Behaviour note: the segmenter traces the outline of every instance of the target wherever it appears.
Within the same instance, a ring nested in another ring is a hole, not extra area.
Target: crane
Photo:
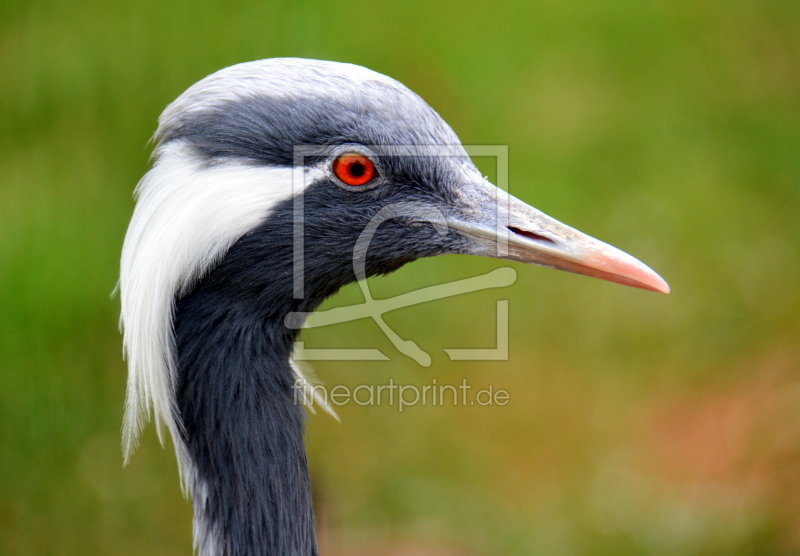
[[[119,284],[124,353],[129,366],[123,433],[123,454],[128,462],[145,422],[154,415],[160,439],[166,430],[173,440],[184,491],[193,500],[195,545],[200,556],[314,555],[318,553],[304,440],[305,408],[294,402],[293,387],[302,374],[291,358],[299,326],[287,326],[286,315],[308,314],[343,286],[363,277],[387,274],[416,259],[445,254],[477,254],[555,268],[668,294],[668,284],[637,259],[561,223],[495,187],[476,169],[454,132],[428,104],[398,81],[357,65],[293,58],[277,58],[239,64],[216,72],[193,85],[166,108],[159,118],[152,165],[135,190],[136,203],[123,245]],[[368,244],[359,244],[369,227]]]

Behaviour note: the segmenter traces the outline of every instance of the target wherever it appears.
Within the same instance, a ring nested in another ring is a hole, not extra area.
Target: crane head
[[[175,376],[171,318],[175,302],[218,268],[225,268],[214,278],[223,282],[232,297],[272,310],[265,283],[296,281],[298,264],[302,265],[302,281],[287,290],[287,296],[305,298],[310,309],[344,284],[373,275],[388,273],[417,258],[448,254],[470,254],[514,260],[573,272],[667,294],[668,284],[638,259],[561,223],[494,186],[481,175],[453,131],[429,105],[398,81],[351,64],[295,59],[271,59],[228,67],[198,82],[167,107],[159,120],[153,166],[137,187],[137,203],[123,249],[120,284],[125,347],[130,369],[125,431],[126,453],[130,454],[144,417],[153,410],[176,433],[172,388]],[[225,266],[220,264],[235,251],[238,264]]]

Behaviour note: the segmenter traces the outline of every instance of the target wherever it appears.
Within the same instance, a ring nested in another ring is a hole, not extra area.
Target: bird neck
[[[187,461],[186,477],[192,490],[195,519],[195,537],[200,556],[286,555],[297,556],[317,556],[317,548],[309,476],[303,439],[306,415],[289,360],[299,330],[286,328],[283,321],[290,312],[313,312],[323,300],[356,279],[350,262],[337,254],[352,247],[333,249],[327,238],[328,226],[313,228],[306,222],[307,239],[304,248],[305,257],[316,264],[306,266],[304,276],[305,298],[294,298],[294,206],[291,199],[277,206],[261,226],[240,238],[190,292],[177,299],[173,318],[177,372],[175,387],[176,403]],[[310,198],[305,199],[307,210],[324,210],[320,200],[315,208]],[[403,263],[394,263],[394,267],[379,267],[385,273]]]
[[[284,327],[282,319],[289,306],[278,310],[273,306],[268,314],[255,302],[234,293],[225,281],[213,276],[205,278],[191,294],[178,301],[174,320],[178,371],[176,397],[186,451],[190,460],[187,478],[192,489],[195,518],[195,540],[201,556],[285,555],[317,556],[317,549],[310,483],[304,444],[305,412],[295,389],[295,379],[289,360],[296,333]],[[275,293],[267,298],[292,300],[290,292]]]

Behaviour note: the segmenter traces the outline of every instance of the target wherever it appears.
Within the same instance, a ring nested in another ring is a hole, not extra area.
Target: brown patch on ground
[[[643,469],[667,489],[677,490],[693,497],[700,504],[705,498],[732,513],[755,511],[772,520],[788,532],[800,530],[800,351],[794,347],[780,347],[731,372],[740,379],[729,382],[701,387],[688,391],[668,393],[656,400],[640,455]],[[788,534],[793,548],[800,548],[800,533]]]
[[[382,543],[377,542],[373,544],[365,543],[345,543],[341,541],[333,542],[320,543],[320,555],[325,556],[475,556],[475,552],[469,552],[462,548],[447,545],[436,542],[406,541],[399,540]]]

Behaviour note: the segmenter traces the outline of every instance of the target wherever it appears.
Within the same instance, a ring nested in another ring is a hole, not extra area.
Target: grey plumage
[[[289,363],[297,331],[283,325],[287,314],[312,311],[327,297],[356,279],[352,257],[360,234],[388,205],[397,208],[396,215],[376,228],[364,265],[367,276],[386,274],[418,258],[450,253],[495,256],[558,268],[656,291],[669,291],[665,282],[646,266],[626,254],[562,224],[489,184],[472,164],[451,128],[419,97],[395,80],[357,66],[301,59],[278,59],[242,64],[218,72],[191,87],[163,112],[156,135],[155,163],[137,188],[137,203],[123,248],[120,284],[125,350],[130,363],[123,444],[128,458],[151,411],[172,435],[185,488],[192,494],[195,513],[195,539],[201,556],[234,556],[260,554],[313,555],[317,553],[310,487],[303,443],[304,410],[294,402],[293,385],[300,375]],[[374,162],[378,176],[364,187],[346,185],[332,171],[337,158],[352,151]],[[303,295],[297,297],[294,235],[297,200],[302,200]],[[324,148],[308,158],[297,158],[298,148]],[[302,181],[298,186],[294,166],[302,161]]]

